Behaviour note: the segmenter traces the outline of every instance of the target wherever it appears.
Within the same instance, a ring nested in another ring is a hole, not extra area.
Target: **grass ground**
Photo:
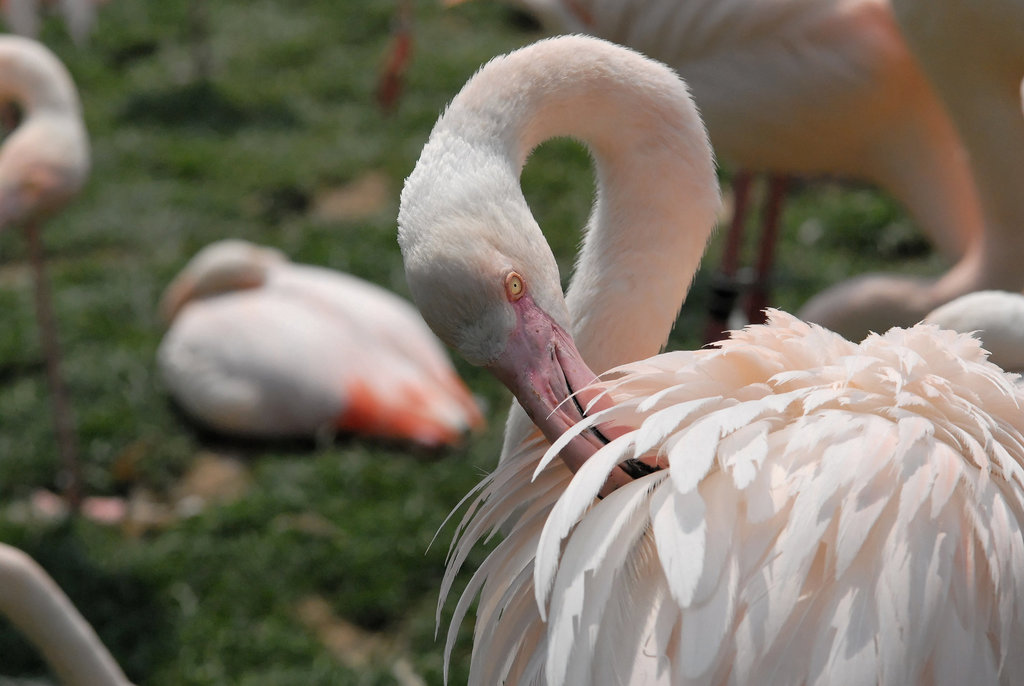
[[[396,2],[229,0],[215,2],[115,0],[102,8],[97,35],[86,49],[70,45],[57,22],[46,24],[44,38],[67,64],[80,89],[94,153],[93,173],[84,195],[45,228],[59,323],[90,493],[171,503],[203,464],[229,465],[230,476],[206,509],[148,526],[107,527],[84,521],[49,522],[25,517],[19,506],[38,488],[56,489],[57,458],[33,313],[25,244],[15,230],[0,236],[0,538],[28,550],[53,574],[93,624],[134,681],[152,686],[227,684],[393,684],[415,672],[429,684],[441,684],[441,645],[434,640],[434,609],[451,527],[432,539],[450,509],[496,462],[507,395],[489,376],[456,360],[468,383],[489,405],[490,427],[457,449],[431,455],[397,446],[346,439],[327,445],[231,443],[197,432],[172,409],[154,372],[153,355],[162,333],[154,306],[164,285],[196,249],[218,238],[235,236],[280,247],[294,259],[349,271],[407,296],[394,232],[399,192],[439,111],[482,61],[541,37],[539,31],[497,3],[479,0],[445,11],[433,0],[415,4],[416,50],[398,109],[385,115],[373,103],[374,85],[388,44]],[[896,205],[871,190],[818,184],[798,189],[786,213],[776,284],[776,304],[790,309],[831,282],[866,269],[937,270],[940,266]],[[570,142],[542,147],[525,172],[524,186],[566,272],[591,198],[587,156]],[[44,671],[34,651],[0,622],[0,675],[27,676]],[[670,346],[697,346],[709,277],[700,274]],[[456,649],[452,684],[465,683],[468,627]],[[197,26],[208,33],[208,66],[200,67],[194,49]],[[192,5],[206,8],[198,23]]]

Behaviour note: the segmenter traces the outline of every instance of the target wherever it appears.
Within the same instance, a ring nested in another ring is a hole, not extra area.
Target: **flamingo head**
[[[265,282],[268,270],[274,265],[286,262],[286,257],[278,250],[261,246],[238,239],[227,239],[212,243],[198,252],[165,290],[161,299],[160,314],[165,323],[170,323],[186,303],[196,299],[242,289],[258,287]]]
[[[439,201],[437,174],[429,173],[423,158],[405,184],[399,216],[399,240],[412,297],[432,331],[474,365],[486,367],[511,390],[529,416],[551,442],[584,417],[588,408],[601,408],[597,393],[585,388],[597,379],[582,358],[569,331],[569,315],[562,292],[556,262],[518,187],[486,186],[487,174],[477,174],[475,192],[459,196],[459,178],[446,183],[446,197]],[[562,459],[574,472],[617,431],[603,424],[574,438],[561,452]],[[479,202],[482,188],[488,202]],[[623,472],[618,483],[629,480]],[[619,483],[605,486],[607,493]]]

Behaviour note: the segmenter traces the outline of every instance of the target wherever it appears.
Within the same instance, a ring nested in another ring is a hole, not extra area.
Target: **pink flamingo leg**
[[[764,309],[770,304],[770,282],[776,246],[778,242],[779,225],[789,180],[786,176],[770,176],[769,181],[768,194],[762,216],[762,225],[761,248],[757,259],[755,277],[751,287],[746,306],[747,320],[751,323],[765,323]]]
[[[734,203],[733,216],[728,230],[727,239],[720,268],[713,277],[710,300],[708,306],[708,319],[704,334],[704,344],[722,339],[728,329],[728,321],[739,294],[740,288],[737,277],[740,250],[742,246],[751,188],[752,174],[747,171],[738,171],[732,182]]]
[[[57,444],[62,466],[62,473],[59,480],[72,511],[77,511],[81,501],[81,477],[73,413],[60,368],[61,356],[48,279],[46,274],[39,227],[37,221],[29,221],[25,227],[35,285],[35,309],[44,353],[47,377],[51,391],[53,414]]]

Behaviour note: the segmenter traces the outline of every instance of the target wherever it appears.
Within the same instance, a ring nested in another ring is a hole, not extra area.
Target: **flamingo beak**
[[[517,315],[517,322],[500,357],[487,367],[511,390],[529,416],[549,441],[554,441],[563,433],[586,416],[586,408],[593,412],[609,407],[612,403],[607,397],[599,397],[599,392],[586,388],[598,379],[583,360],[571,336],[527,295],[512,303]],[[560,453],[560,457],[574,474],[599,449],[610,440],[624,433],[624,429],[608,424],[600,424],[572,439]],[[633,465],[619,465],[612,472],[599,494],[603,497],[620,486],[650,470],[638,474],[633,472]]]

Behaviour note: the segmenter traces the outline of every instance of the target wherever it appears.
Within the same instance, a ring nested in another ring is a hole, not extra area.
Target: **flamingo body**
[[[403,191],[398,233],[413,296],[434,331],[470,359],[494,372],[514,392],[526,415],[513,413],[500,466],[472,494],[452,548],[441,605],[474,544],[500,530],[504,535],[477,570],[459,600],[448,636],[449,649],[473,600],[478,598],[469,684],[960,684],[1015,684],[1024,679],[1024,536],[1024,399],[1008,374],[989,362],[976,339],[925,324],[868,337],[860,345],[779,311],[712,349],[656,355],[713,227],[718,195],[711,152],[688,92],[670,69],[626,49],[593,38],[567,37],[543,41],[490,62],[468,82],[437,123]],[[517,186],[516,174],[534,145],[556,135],[577,135],[593,152],[598,193],[565,301],[550,292],[559,284],[553,260]],[[528,416],[541,431],[528,436],[516,417]],[[589,365],[602,370],[617,365],[596,385]]]
[[[976,335],[990,354],[990,359],[1004,369],[1019,373],[1024,372],[1024,294],[1003,291],[980,291],[962,296],[941,306],[927,315],[925,321],[952,330]]]
[[[190,415],[222,432],[258,437],[311,436],[324,431],[344,430],[385,437],[406,439],[430,446],[456,442],[467,429],[480,425],[481,415],[438,343],[412,306],[379,287],[339,272],[288,262],[280,253],[240,241],[221,241],[202,250],[168,289],[164,307],[175,317],[157,353],[161,372],[172,394]]]
[[[7,138],[0,150],[0,229],[42,219],[63,207],[81,189],[89,173],[90,153],[77,92],[65,67],[48,49],[33,40],[16,36],[0,36],[0,101],[14,101],[23,107],[23,121]]]
[[[1020,181],[1024,176],[1024,119],[1021,115],[1021,82],[1024,77],[1024,5],[1014,0],[951,1],[936,4],[911,0],[895,0],[891,3],[903,34],[942,101],[967,151],[966,158],[977,188],[983,228],[961,261],[933,285],[926,281],[894,278],[856,281],[840,285],[812,299],[801,313],[839,331],[883,330],[883,323],[902,323],[921,312],[970,292],[988,289],[1020,291],[1024,284],[1019,267],[1024,248],[1024,203],[1020,202]]]
[[[601,421],[630,429],[601,449],[574,476],[547,446],[527,446],[509,459],[484,483],[452,558],[459,562],[496,521],[511,532],[474,575],[466,594],[480,593],[474,656],[479,683],[613,684],[1015,684],[1024,676],[1024,660],[1016,648],[1024,638],[1024,537],[1024,421],[1019,414],[1024,395],[986,356],[975,339],[926,324],[873,336],[858,344],[774,310],[767,325],[748,327],[714,349],[670,353],[622,366],[601,386],[615,403],[569,434]],[[611,468],[623,460],[654,455],[663,469],[625,485],[598,502],[593,499]],[[452,623],[457,626],[466,607],[465,596]]]

